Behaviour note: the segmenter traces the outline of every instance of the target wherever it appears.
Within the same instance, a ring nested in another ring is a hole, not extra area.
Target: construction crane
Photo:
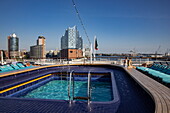
[[[165,56],[169,56],[170,55],[169,51],[170,53],[170,49],[167,49],[166,53],[165,51]]]
[[[157,58],[158,53],[161,47],[160,44],[158,48],[155,52],[155,57]]]

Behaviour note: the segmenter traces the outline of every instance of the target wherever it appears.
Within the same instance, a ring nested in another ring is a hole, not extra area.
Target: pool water
[[[50,99],[65,100],[69,100],[68,95],[68,81],[64,80],[52,80],[42,86],[39,87],[31,91],[24,95],[19,96],[22,98],[33,98]],[[92,89],[91,92],[91,101],[109,101],[113,100],[113,94],[111,82],[110,82],[92,81],[91,84]],[[87,97],[87,81],[75,81],[74,90],[74,96]],[[72,96],[72,89],[71,91],[71,98]]]

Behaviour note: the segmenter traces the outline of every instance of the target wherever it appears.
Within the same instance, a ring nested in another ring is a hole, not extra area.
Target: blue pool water
[[[22,98],[33,98],[50,99],[65,100],[69,100],[68,95],[68,81],[64,80],[52,80],[42,86],[39,87],[24,95],[19,96]],[[91,84],[92,89],[91,96],[91,101],[109,101],[113,100],[112,86],[110,82],[106,82],[92,81]],[[74,88],[75,92],[74,96],[87,97],[87,81],[75,81],[75,83]]]

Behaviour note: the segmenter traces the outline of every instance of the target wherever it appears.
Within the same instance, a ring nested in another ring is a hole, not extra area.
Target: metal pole
[[[90,104],[91,94],[91,75],[89,70],[88,77],[88,87],[87,91],[88,99],[88,106]]]
[[[74,99],[74,83],[75,85],[74,80],[74,76],[72,75],[73,86],[71,87],[73,87],[72,90],[73,90],[72,93],[73,101]]]
[[[91,48],[90,55],[91,55],[90,60],[91,65],[92,63],[92,52],[93,54],[92,47],[92,43],[90,43]]]
[[[83,62],[85,65],[85,45],[83,48],[83,58],[84,62]]]
[[[95,59],[96,55],[95,57],[96,52],[95,47],[94,48],[93,50],[94,52],[94,61],[96,61],[96,57]],[[96,46],[95,45],[96,35],[94,38],[94,46]]]
[[[1,63],[3,66],[3,51],[1,51]]]
[[[70,103],[71,105],[71,94],[70,96],[71,88],[72,76],[73,71],[74,72],[73,69],[70,73],[70,76],[68,89],[68,95]]]

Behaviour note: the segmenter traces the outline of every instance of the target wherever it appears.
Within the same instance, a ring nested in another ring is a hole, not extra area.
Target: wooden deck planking
[[[161,84],[149,77],[138,71],[134,69],[129,69],[125,68],[125,69],[134,80],[138,82],[139,84],[140,85],[152,96],[154,101],[155,101],[155,113],[170,113],[170,89],[167,87]]]

